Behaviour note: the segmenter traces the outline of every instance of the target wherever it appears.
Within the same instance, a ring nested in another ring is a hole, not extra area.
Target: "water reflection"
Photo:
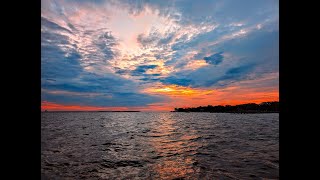
[[[278,114],[241,114],[183,113],[98,113],[46,113],[42,114],[41,141],[41,171],[44,179],[279,179],[279,149]]]
[[[200,145],[199,143],[194,141],[200,137],[194,129],[192,129],[178,126],[178,120],[174,118],[174,115],[168,113],[164,113],[159,116],[159,121],[154,122],[152,129],[149,133],[150,139],[150,143],[154,149],[156,156],[153,158],[157,159],[156,163],[152,167],[156,177],[162,179],[171,179],[188,177],[192,177],[195,173],[200,171],[193,165],[197,163],[196,162],[192,155],[195,154]]]

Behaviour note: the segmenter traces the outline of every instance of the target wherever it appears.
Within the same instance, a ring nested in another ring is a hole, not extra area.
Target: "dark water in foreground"
[[[41,113],[42,118],[41,133],[41,167],[42,179],[180,179],[279,179],[279,114],[235,114],[213,113],[150,113],[138,112],[134,113],[108,112],[49,113]]]

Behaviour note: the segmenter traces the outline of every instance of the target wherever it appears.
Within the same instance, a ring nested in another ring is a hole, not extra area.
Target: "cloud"
[[[142,66],[138,66],[136,69],[132,71],[132,75],[142,75],[140,74],[144,73],[149,69],[153,69],[159,66],[155,65],[140,65]]]
[[[253,69],[255,65],[253,64],[248,64],[241,66],[232,68],[227,70],[225,74],[217,78],[210,80],[205,81],[203,84],[203,86],[208,87],[212,86],[212,85],[225,86],[236,81],[240,81],[245,79],[247,74],[249,74],[250,70],[254,70]],[[220,84],[216,84],[222,81],[224,81],[224,82]]]
[[[77,32],[73,32],[73,25],[69,24],[72,28],[69,30],[43,17],[42,18],[41,49],[41,74],[42,100],[54,103],[67,104],[89,105],[94,106],[143,106],[152,103],[161,101],[162,98],[155,96],[140,93],[138,85],[134,82],[114,74],[107,70],[101,70],[103,64],[108,65],[108,61],[117,55],[112,48],[117,45],[117,41],[110,32],[103,31],[98,33],[94,31],[83,31],[85,38],[89,37],[93,39],[76,39]],[[145,65],[137,68],[137,72],[139,71],[143,72],[148,69],[156,67],[156,65]]]
[[[69,104],[74,104],[96,106],[139,106],[146,105],[152,103],[161,101],[163,99],[160,97],[140,93],[139,89],[135,83],[117,76],[109,75],[105,77],[97,77],[96,75],[84,72],[83,72],[80,79],[70,79],[66,81],[57,81],[43,82],[42,85],[43,90],[42,95],[42,100],[56,103]]]
[[[153,70],[159,67],[158,65],[142,65],[135,67],[135,69],[133,70],[126,69],[114,68],[117,70],[115,71],[117,74],[124,75],[129,75],[134,77],[135,76],[144,76],[145,78],[140,79],[142,80],[146,80],[150,79],[151,76],[161,76],[161,74],[159,73],[147,73],[147,71],[152,70]]]
[[[96,41],[96,46],[99,48],[103,58],[102,59],[104,62],[111,59],[116,56],[116,53],[114,49],[113,51],[113,47],[117,45],[117,41],[116,41],[115,37],[112,36],[111,32],[105,32],[105,33],[100,35]]]
[[[148,47],[154,45],[158,42],[159,38],[158,34],[154,32],[151,34],[150,34],[147,36],[143,34],[139,34],[137,38],[137,41],[144,47]]]
[[[71,94],[73,93],[67,94],[59,94],[47,93],[43,93],[42,96],[42,100],[55,103],[69,105],[76,104],[80,105],[97,106],[125,106],[129,107],[134,106],[145,106],[152,103],[157,102],[161,102],[162,98],[145,94],[137,93],[113,93],[111,96],[107,94],[107,95],[100,94],[97,96],[77,95]]]
[[[235,75],[239,75],[249,70],[252,66],[253,65],[244,65],[246,66],[242,66],[229,69],[226,73],[226,75],[235,76]]]
[[[222,53],[224,52],[221,52],[214,54],[210,56],[202,58],[208,63],[211,64],[216,65],[220,64],[223,60],[223,56]]]
[[[70,48],[66,53],[60,45],[64,43],[65,42],[59,40],[64,38],[63,36],[59,35],[53,35],[51,39],[51,42],[55,42],[56,44],[52,44],[42,43],[41,54],[41,74],[42,78],[54,78],[52,79],[61,78],[71,78],[75,77],[80,74],[79,70],[81,67],[79,61],[81,57],[73,48]],[[42,37],[42,41],[46,41],[46,35],[45,33]]]
[[[170,76],[162,80],[160,80],[160,81],[165,84],[173,84],[181,86],[188,86],[192,84],[192,80],[191,79],[183,78],[179,78],[174,76]]]
[[[63,27],[62,27],[59,25],[43,17],[41,17],[41,24],[42,28],[48,28],[52,30],[63,31],[68,32],[66,33],[71,33],[73,32],[68,29]]]

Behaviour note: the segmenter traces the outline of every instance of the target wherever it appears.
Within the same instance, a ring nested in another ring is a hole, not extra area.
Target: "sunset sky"
[[[42,0],[41,13],[41,110],[130,110],[153,111],[169,111],[177,107],[185,107],[250,103],[258,103],[266,101],[279,101],[279,2],[275,0],[157,0],[108,0],[60,0],[52,1]]]

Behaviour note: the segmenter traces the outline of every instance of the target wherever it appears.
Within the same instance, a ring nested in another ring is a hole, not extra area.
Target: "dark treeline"
[[[211,106],[213,105],[195,107],[187,108],[177,108],[176,107],[174,111],[171,112],[213,112],[232,113],[262,113],[279,112],[279,102],[275,101],[273,102],[265,102],[258,104],[252,103],[236,105],[233,106],[229,105],[224,106],[220,105],[216,106]]]

